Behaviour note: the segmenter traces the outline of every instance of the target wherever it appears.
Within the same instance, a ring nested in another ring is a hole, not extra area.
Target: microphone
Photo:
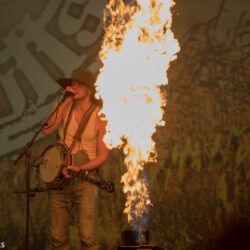
[[[75,94],[73,92],[69,91],[65,91],[63,99],[63,101],[68,97],[73,97]]]
[[[68,78],[60,78],[55,81],[58,83],[59,83],[59,85],[65,89],[66,89],[66,87],[71,85],[72,81],[72,79]],[[75,94],[73,92],[69,91],[67,91],[63,92],[63,94],[64,96],[62,100],[63,101],[68,97],[73,97]]]
[[[73,97],[75,94],[73,92],[69,91],[65,91],[64,96],[67,97]]]

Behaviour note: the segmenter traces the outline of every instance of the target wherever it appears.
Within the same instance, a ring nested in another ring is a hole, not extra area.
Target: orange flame
[[[178,43],[171,30],[171,25],[172,19],[170,9],[175,3],[171,0],[132,0],[127,5],[121,0],[110,0],[106,7],[104,15],[105,33],[100,58],[103,62],[103,66],[96,82],[97,92],[103,100],[103,107],[102,111],[106,116],[108,123],[107,128],[107,133],[104,139],[106,143],[110,148],[122,145],[125,139],[126,143],[124,150],[126,157],[124,162],[127,168],[127,172],[122,177],[121,181],[124,185],[124,189],[127,199],[124,212],[128,215],[128,221],[134,226],[147,214],[151,204],[146,180],[143,175],[143,163],[152,160],[149,155],[155,152],[155,145],[151,138],[157,127],[155,126],[165,124],[162,120],[163,111],[161,106],[165,104],[165,100],[161,95],[159,86],[163,84],[167,84],[166,71],[169,66],[170,61],[176,58],[175,54],[179,51]]]

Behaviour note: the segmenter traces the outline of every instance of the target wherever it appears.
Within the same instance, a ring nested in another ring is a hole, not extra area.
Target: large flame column
[[[123,0],[110,0],[105,9],[104,14],[104,19],[105,33],[101,50],[100,55],[103,65],[96,83],[97,87],[97,93],[103,100],[103,107],[101,112],[105,114],[108,122],[107,129],[107,133],[104,139],[109,148],[117,147],[126,143],[124,147],[125,161],[124,161],[128,171],[123,175],[121,180],[124,185],[124,190],[127,199],[124,211],[128,216],[129,223],[136,229],[141,229],[144,225],[145,221],[144,217],[148,214],[151,203],[149,195],[148,186],[143,170],[144,163],[150,161],[152,153],[156,155],[154,142],[151,137],[155,130],[157,125],[164,124],[162,120],[163,111],[161,107],[165,105],[166,101],[161,94],[159,86],[167,83],[166,72],[169,66],[170,61],[176,58],[175,54],[179,51],[178,43],[174,37],[171,28],[172,19],[170,9],[175,3],[171,0],[137,0],[126,1],[126,5]]]

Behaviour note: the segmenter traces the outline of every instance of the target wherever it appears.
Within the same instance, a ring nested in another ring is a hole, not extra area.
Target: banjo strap
[[[75,102],[73,102],[70,109],[67,119],[66,124],[64,130],[63,141],[65,141],[66,135],[67,130],[72,117],[73,111],[75,104]]]
[[[89,108],[84,114],[81,120],[78,128],[73,138],[72,144],[70,146],[66,156],[65,159],[67,159],[70,155],[75,144],[77,140],[80,141],[81,141],[81,136],[89,120],[91,115],[95,108],[95,105],[93,104],[91,104]],[[66,131],[69,124],[69,119],[70,121],[72,116],[74,105],[75,104],[73,104],[70,111],[66,125],[64,133],[64,138],[65,140]]]

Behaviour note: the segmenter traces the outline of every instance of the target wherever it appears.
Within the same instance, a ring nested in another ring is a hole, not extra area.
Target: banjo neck
[[[81,179],[81,180],[89,182],[97,186],[101,189],[103,189],[110,193],[114,191],[115,186],[114,183],[111,182],[101,181],[96,180],[88,176],[85,172],[80,170],[81,171],[77,172],[71,169],[68,169],[68,174],[74,177]]]

